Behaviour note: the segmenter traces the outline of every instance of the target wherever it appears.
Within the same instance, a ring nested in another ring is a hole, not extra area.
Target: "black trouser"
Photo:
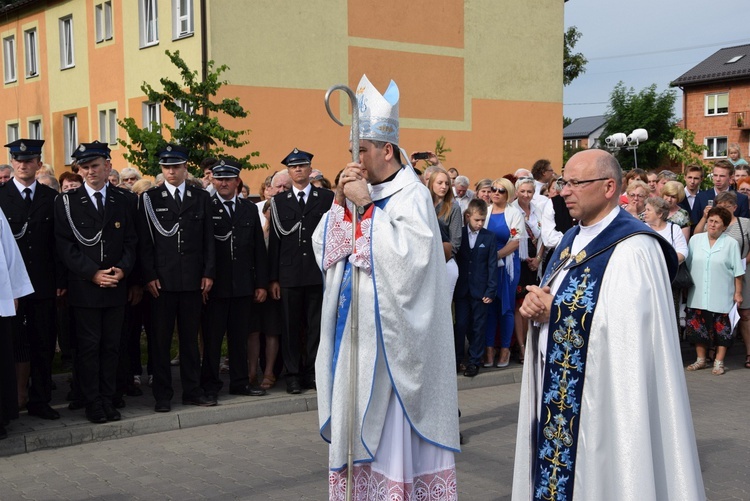
[[[469,297],[455,298],[454,305],[455,317],[454,336],[457,364],[463,360],[465,349],[465,339],[469,340],[469,364],[481,365],[481,359],[485,346],[485,332],[488,307],[481,299],[476,299]]]
[[[48,404],[51,400],[51,376],[56,340],[56,307],[54,298],[46,299],[20,298],[18,309],[12,323],[14,334],[14,343],[24,344],[26,347],[22,350],[28,355],[27,359],[30,363],[31,386],[29,390],[29,404]],[[17,352],[19,347],[15,346]]]
[[[253,296],[248,296],[233,298],[210,298],[206,306],[203,336],[204,343],[203,350],[203,361],[201,371],[201,386],[205,392],[218,393],[222,388],[223,384],[220,378],[220,361],[222,341],[225,333],[227,334],[229,361],[230,391],[236,391],[244,389],[249,383],[247,355],[248,336],[250,332],[250,321],[253,308]]]
[[[15,363],[13,353],[13,343],[11,330],[12,326],[12,319],[8,317],[0,317],[0,426],[7,421],[18,418],[18,400],[16,376]]]
[[[117,394],[120,396],[127,392],[128,388],[133,386],[133,376],[142,372],[140,346],[140,336],[142,328],[141,301],[137,305],[127,304],[125,307],[125,312],[120,347],[117,375]]]
[[[308,286],[288,288],[282,288],[281,293],[284,312],[284,326],[280,343],[283,361],[289,378],[302,378],[311,382],[315,377],[315,361],[320,338],[320,325],[323,296],[323,285]]]
[[[124,306],[97,308],[90,308],[75,306],[73,310],[76,320],[76,338],[77,342],[76,359],[77,383],[86,406],[100,400],[105,400],[111,402],[115,392],[117,367],[120,344],[120,339],[125,310]]]
[[[180,374],[184,399],[196,398],[204,394],[199,384],[200,366],[200,358],[198,344],[198,330],[201,319],[202,294],[200,290],[176,292],[160,290],[158,298],[154,298],[151,303],[151,310],[154,332],[153,339],[153,347],[148,350],[153,359],[153,373],[154,377],[153,394],[156,401],[170,401],[174,394],[170,362],[170,349],[176,320],[178,333],[180,362]]]

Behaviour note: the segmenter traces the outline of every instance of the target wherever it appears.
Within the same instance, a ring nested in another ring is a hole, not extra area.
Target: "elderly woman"
[[[524,362],[525,345],[528,322],[526,318],[521,315],[518,309],[527,293],[526,286],[539,284],[539,269],[543,255],[543,248],[541,240],[541,209],[531,202],[535,192],[535,186],[534,179],[530,177],[522,177],[515,184],[517,198],[511,205],[519,210],[524,217],[526,237],[520,240],[519,249],[519,257],[521,262],[520,277],[516,290],[516,301],[514,331],[520,352],[519,357],[520,364]]]
[[[747,196],[750,196],[750,177],[745,177],[739,178],[736,183],[737,185],[737,192],[741,193]]]
[[[656,197],[651,197],[645,200],[644,221],[648,226],[659,234],[665,239],[670,242],[676,253],[680,264],[684,261],[689,254],[689,250],[686,238],[678,225],[668,220],[670,208],[669,202],[664,199]],[[673,287],[672,289],[676,315],[676,319],[680,319],[679,310],[682,290]]]
[[[750,252],[750,219],[733,216],[737,206],[737,197],[734,192],[728,191],[719,194],[714,201],[716,207],[721,207],[726,209],[732,214],[730,222],[725,231],[726,234],[736,240],[740,249],[740,257],[745,263],[746,269],[743,282],[743,302],[737,307],[740,315],[739,328],[746,346],[746,354],[745,367],[750,369],[750,287],[746,284],[750,283],[750,277],[747,268],[748,256]],[[704,210],[704,216],[696,226],[695,233],[705,232],[705,221],[710,207]]]
[[[669,213],[666,220],[677,225],[681,228],[686,241],[690,239],[690,229],[691,223],[689,213],[678,205],[685,199],[685,190],[683,185],[677,181],[669,181],[662,187],[660,195],[668,203]]]
[[[490,190],[492,203],[488,211],[485,227],[495,235],[497,247],[498,273],[496,300],[489,304],[486,328],[486,355],[484,367],[492,367],[495,359],[495,339],[498,326],[500,330],[500,353],[496,367],[508,367],[510,356],[510,344],[514,329],[515,294],[520,277],[521,263],[519,253],[520,241],[526,236],[523,213],[510,204],[515,194],[515,188],[509,179],[499,178],[493,182]]]
[[[715,376],[724,374],[724,358],[732,340],[731,322],[728,315],[734,303],[741,304],[743,300],[742,292],[743,286],[744,266],[740,257],[740,248],[736,240],[724,233],[732,219],[732,213],[726,208],[716,206],[708,210],[705,224],[706,232],[694,234],[689,243],[689,254],[686,261],[695,285],[688,293],[685,334],[688,341],[695,344],[697,357],[695,362],[687,367],[688,372],[706,368],[707,349],[712,345],[717,349],[712,372]]]
[[[130,167],[125,167],[120,174],[120,187],[132,190],[132,186],[138,181],[142,179],[142,175],[137,169]]]
[[[621,205],[621,208],[637,218],[643,220],[643,212],[645,208],[645,201],[648,197],[650,192],[649,185],[638,179],[635,179],[629,183],[626,192],[629,201],[625,204]]]
[[[433,166],[427,185],[430,192],[437,216],[438,222],[442,230],[448,234],[451,245],[450,257],[446,257],[446,269],[449,279],[449,297],[452,298],[456,282],[458,278],[458,267],[454,259],[461,244],[463,218],[460,207],[454,200],[453,192],[451,188],[451,182],[448,172],[441,167]]]
[[[638,168],[634,168],[625,173],[623,178],[623,182],[622,187],[623,191],[620,197],[620,205],[628,204],[627,189],[630,182],[637,179],[642,181],[648,184],[648,178],[646,172],[642,169]]]
[[[488,205],[492,203],[490,195],[491,195],[492,180],[488,179],[482,179],[476,183],[475,188],[476,197],[486,202]]]

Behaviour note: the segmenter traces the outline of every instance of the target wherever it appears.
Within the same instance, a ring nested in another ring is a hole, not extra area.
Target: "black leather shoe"
[[[86,405],[86,409],[85,413],[88,420],[92,423],[98,424],[107,422],[107,417],[105,413],[101,402],[95,402],[95,403]]]
[[[71,400],[68,406],[69,411],[70,410],[79,410],[85,407],[84,401],[80,400]]]
[[[266,390],[260,388],[249,385],[243,388],[230,389],[229,393],[233,395],[258,396],[262,396],[266,395]]]
[[[469,364],[465,371],[464,372],[464,376],[469,377],[474,377],[478,375],[479,371],[479,366],[475,364]]]
[[[197,397],[183,398],[182,404],[184,405],[210,406],[217,406],[217,400],[211,398],[205,395],[201,395]]]
[[[4,426],[0,425],[0,440],[7,439],[8,435],[7,431]]]
[[[300,381],[297,379],[293,378],[287,380],[287,393],[292,394],[300,394],[302,389],[301,386]]]
[[[56,420],[60,418],[59,412],[54,409],[49,405],[45,403],[28,403],[27,406],[28,414],[31,416],[35,416],[47,420]]]
[[[171,405],[170,401],[156,401],[155,406],[154,408],[155,412],[170,412],[171,410]]]
[[[112,406],[116,409],[121,409],[126,407],[126,403],[122,396],[114,396],[112,400]]]
[[[102,405],[104,413],[106,417],[107,421],[118,421],[121,419],[121,415],[119,411],[115,407],[113,404],[105,401]]]

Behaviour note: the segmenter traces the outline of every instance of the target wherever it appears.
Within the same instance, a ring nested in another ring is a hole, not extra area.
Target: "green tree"
[[[608,121],[602,136],[606,137],[615,133],[624,133],[628,136],[634,129],[641,128],[646,129],[649,136],[648,140],[640,144],[637,150],[638,167],[645,169],[659,167],[666,153],[659,151],[659,144],[673,140],[672,128],[675,123],[674,112],[674,105],[676,98],[676,94],[672,89],[657,94],[656,83],[637,92],[632,88],[626,88],[623,82],[619,82],[612,91],[606,116]],[[614,152],[624,170],[629,170],[634,167],[634,152],[623,147],[620,151]]]
[[[258,156],[260,152],[254,151],[240,159],[227,153],[225,148],[238,149],[250,143],[244,137],[251,131],[227,129],[220,122],[220,116],[225,115],[232,118],[244,118],[249,115],[237,98],[214,99],[222,86],[228,83],[220,77],[229,68],[225,65],[215,67],[214,61],[207,61],[207,77],[201,82],[197,71],[192,71],[181,57],[179,51],[165,51],[171,62],[177,67],[182,81],[177,82],[166,77],[159,79],[164,91],[158,91],[145,81],[141,87],[150,103],[160,103],[163,108],[174,114],[178,128],[165,123],[152,123],[142,129],[131,116],[117,122],[128,133],[129,142],[118,138],[119,143],[129,151],[124,156],[127,161],[136,166],[145,174],[155,175],[161,172],[156,154],[169,140],[186,147],[190,150],[188,167],[194,175],[201,175],[198,166],[204,158],[221,156],[236,159],[247,169],[266,168],[267,164],[252,164],[251,159]],[[164,135],[164,129],[168,131],[168,139]]]
[[[691,165],[698,165],[703,169],[704,173],[701,189],[706,189],[714,185],[708,175],[711,171],[711,166],[707,164],[703,161],[703,154],[708,148],[704,145],[695,142],[695,131],[674,126],[671,130],[672,139],[660,143],[657,150],[674,162],[680,164],[682,172],[679,174],[680,180],[684,180],[684,167]]]
[[[573,122],[573,119],[569,118],[570,117],[563,116],[563,128],[567,127],[569,125]]]
[[[585,66],[589,61],[580,53],[574,53],[575,46],[582,36],[581,32],[574,26],[570,26],[564,33],[564,49],[563,72],[563,80],[564,86],[568,85],[576,78],[586,71]]]

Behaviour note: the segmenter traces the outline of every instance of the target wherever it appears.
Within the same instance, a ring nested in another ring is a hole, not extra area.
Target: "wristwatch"
[[[361,216],[369,209],[372,204],[372,202],[369,203],[363,206],[358,206],[357,208],[357,212],[359,216]]]

